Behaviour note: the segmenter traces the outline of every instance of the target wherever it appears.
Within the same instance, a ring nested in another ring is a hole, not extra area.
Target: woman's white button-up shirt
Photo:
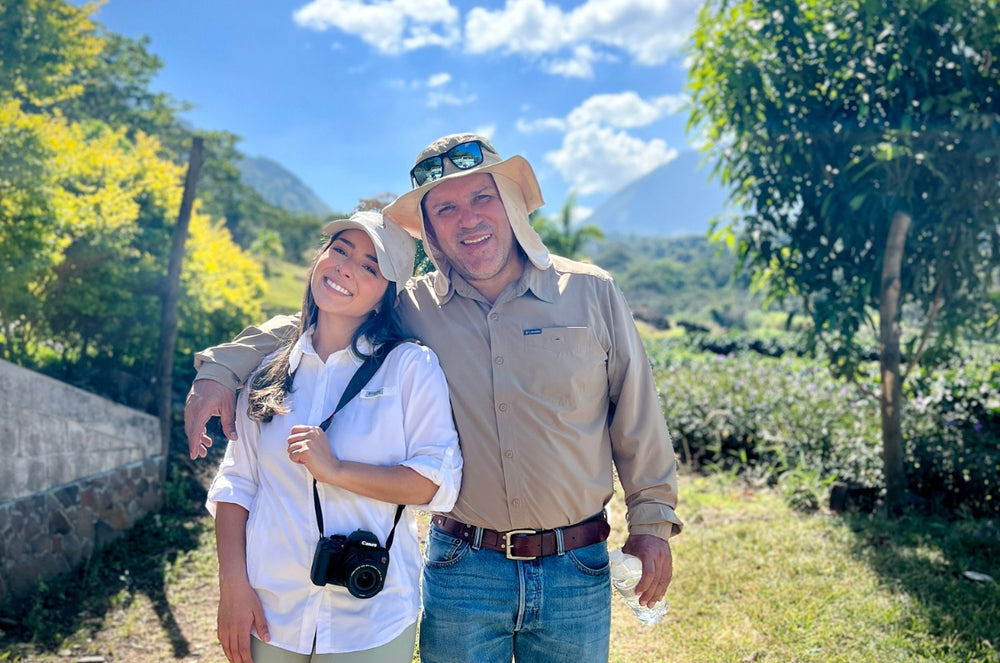
[[[327,432],[335,458],[377,465],[406,465],[440,486],[429,504],[408,506],[396,529],[384,589],[372,599],[356,599],[342,586],[315,586],[310,579],[310,568],[319,534],[313,501],[312,477],[304,466],[292,462],[287,455],[287,437],[293,424],[318,425],[333,411],[361,361],[348,349],[333,354],[323,363],[312,348],[310,332],[298,340],[290,356],[295,381],[288,397],[291,413],[277,416],[267,425],[248,420],[246,392],[239,394],[236,417],[238,440],[229,442],[226,453],[208,493],[207,507],[214,517],[216,502],[236,503],[247,509],[247,564],[250,581],[261,600],[273,646],[301,653],[320,653],[338,653],[373,648],[389,642],[417,620],[420,604],[418,587],[421,559],[413,508],[445,513],[453,507],[460,485],[462,463],[444,376],[434,351],[414,343],[403,343],[394,349],[367,385],[335,416]],[[397,507],[322,483],[318,487],[323,509],[324,535],[349,534],[358,528],[373,532],[384,547]]]

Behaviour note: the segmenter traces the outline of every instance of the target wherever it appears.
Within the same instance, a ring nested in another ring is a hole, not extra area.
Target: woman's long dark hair
[[[328,240],[317,253],[310,268],[300,316],[299,326],[295,333],[288,341],[288,345],[267,364],[259,369],[250,380],[249,403],[247,413],[249,419],[268,424],[276,414],[287,414],[286,396],[293,391],[294,374],[290,369],[290,350],[306,331],[317,322],[319,310],[312,293],[312,279],[320,258],[341,233],[337,233]],[[394,344],[404,340],[401,324],[395,307],[397,291],[395,283],[390,280],[378,308],[356,329],[351,342],[351,349],[359,357],[367,357],[358,347],[359,338],[365,337],[377,354],[386,343]]]

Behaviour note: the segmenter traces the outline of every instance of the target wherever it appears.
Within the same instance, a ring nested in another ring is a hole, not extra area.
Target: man
[[[398,308],[405,328],[435,350],[445,371],[464,457],[464,477],[458,500],[450,515],[434,514],[426,548],[420,645],[421,659],[430,662],[599,662],[609,658],[610,591],[604,508],[613,494],[613,462],[625,493],[629,534],[624,550],[642,559],[644,575],[637,588],[643,606],[661,601],[672,577],[672,559],[668,538],[682,529],[676,506],[676,462],[645,352],[623,296],[606,271],[550,254],[530,225],[528,215],[544,203],[529,162],[517,155],[503,161],[488,140],[471,133],[441,137],[418,155],[410,176],[415,187],[384,209],[383,213],[420,238],[438,271],[410,280]],[[219,415],[229,436],[234,387],[279,343],[288,318],[246,330],[235,342],[206,351],[184,415],[193,458],[212,442],[203,432],[210,416]]]

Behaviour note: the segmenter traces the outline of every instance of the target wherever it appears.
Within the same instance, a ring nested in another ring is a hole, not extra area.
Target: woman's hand
[[[291,431],[287,439],[289,459],[294,462],[304,465],[317,481],[335,485],[335,479],[341,465],[340,461],[333,456],[326,433],[318,426],[297,425],[292,427]]]
[[[270,639],[260,599],[249,583],[238,581],[220,583],[220,598],[217,622],[217,635],[227,657],[231,663],[252,663],[251,650],[251,627],[256,627],[258,637],[266,642]]]
[[[404,465],[378,465],[340,460],[334,457],[325,431],[316,426],[295,425],[287,438],[289,458],[294,462],[304,465],[317,481],[338,487],[362,496],[394,504],[428,504],[438,489],[437,484]]]

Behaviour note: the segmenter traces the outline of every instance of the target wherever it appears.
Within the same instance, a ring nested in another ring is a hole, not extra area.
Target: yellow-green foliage
[[[262,267],[237,245],[233,242],[229,231],[222,222],[214,222],[206,216],[195,213],[192,217],[181,279],[183,292],[180,311],[180,329],[178,352],[188,358],[192,352],[217,343],[220,337],[227,338],[245,325],[263,318],[260,301],[267,288]]]
[[[257,262],[233,242],[229,231],[222,222],[214,223],[204,215],[195,214],[192,216],[182,278],[186,297],[201,310],[210,313],[246,302],[248,307],[247,312],[251,317],[260,315],[259,301],[266,287],[262,268]]]
[[[124,127],[115,129],[98,122],[70,123],[59,116],[25,112],[16,101],[0,102],[0,256],[6,269],[0,288],[0,321],[5,339],[4,355],[29,362],[41,343],[57,343],[66,358],[76,361],[100,359],[104,365],[151,370],[159,332],[160,295],[183,186],[184,169],[163,156],[159,140],[138,132],[131,138]],[[195,212],[192,218],[182,279],[179,350],[187,343],[204,344],[231,333],[262,315],[258,302],[265,287],[261,268],[234,244],[225,226]]]
[[[135,234],[138,230],[134,225],[140,214],[140,205],[149,205],[165,214],[180,207],[182,169],[159,155],[159,140],[139,133],[132,142],[126,136],[125,126],[114,130],[102,125],[84,126],[77,124],[65,124],[55,119],[50,123],[54,129],[48,136],[52,152],[51,169],[53,178],[59,185],[52,191],[52,205],[62,229],[72,235],[90,232]]]
[[[183,190],[185,169],[177,155],[188,133],[174,116],[175,104],[167,97],[145,89],[161,63],[138,43],[102,29],[90,18],[99,4],[74,5],[63,0],[0,1],[0,188],[0,356],[30,366],[48,366],[52,374],[72,375],[75,382],[101,388],[101,380],[115,370],[129,371],[147,385],[156,365],[165,276]],[[175,369],[183,380],[192,363],[184,356],[231,334],[263,315],[259,303],[265,287],[261,268],[235,244],[224,222],[199,213],[197,203],[190,227],[182,273]],[[226,162],[225,137],[209,138],[209,163],[202,183],[206,201],[223,199],[232,192],[219,185],[218,170],[233,166]]]
[[[133,141],[128,140],[124,127],[114,130],[97,123],[86,126],[67,122],[59,116],[24,112],[17,101],[0,102],[0,152],[5,177],[0,182],[0,218],[6,227],[28,217],[37,223],[37,237],[55,262],[59,262],[58,254],[82,234],[93,233],[134,235],[142,204],[162,210],[175,210],[180,204],[182,168],[159,156],[160,145],[156,139],[139,133]]]
[[[62,0],[17,0],[0,4],[0,24],[3,28],[3,38],[0,42],[0,99],[12,94],[34,107],[45,108],[59,102],[80,96],[84,91],[86,73],[94,69],[105,42],[96,34],[94,25],[89,17],[97,8],[97,3],[90,3],[79,9]]]

